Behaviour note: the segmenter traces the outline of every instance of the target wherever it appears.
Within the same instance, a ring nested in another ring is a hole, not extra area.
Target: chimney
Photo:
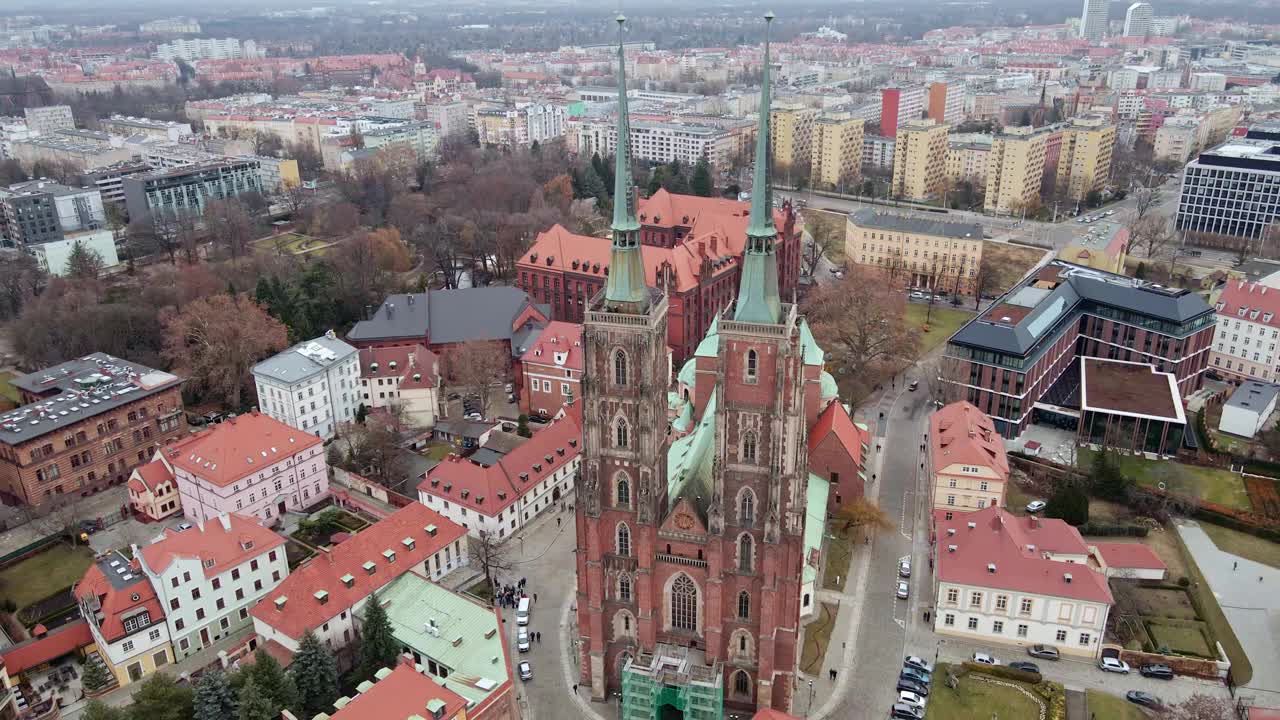
[[[1065,582],[1069,585],[1072,581],[1072,574],[1070,573],[1064,573],[1063,577]]]
[[[948,552],[953,553],[958,549],[958,546],[957,546],[953,544],[947,546],[947,548]]]
[[[993,563],[989,563],[987,566],[988,573],[992,574],[996,574],[996,565]]]
[[[327,592],[328,591],[320,590],[314,593],[315,598],[319,604],[323,605],[327,604],[329,596]]]

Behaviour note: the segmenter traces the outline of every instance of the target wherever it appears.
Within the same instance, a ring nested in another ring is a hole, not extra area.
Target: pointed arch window
[[[748,382],[754,382],[758,377],[758,354],[756,350],[750,349],[747,354],[746,361],[746,378]]]
[[[748,593],[744,591],[739,593],[737,610],[738,618],[744,620],[750,618],[750,597]]]
[[[754,507],[755,501],[754,492],[749,488],[744,488],[740,495],[739,502],[739,521],[740,525],[748,527],[754,525]]]
[[[627,575],[620,575],[618,583],[618,599],[623,602],[630,602],[632,598],[632,589],[630,577]]]
[[[738,567],[740,572],[751,572],[753,567],[753,551],[754,549],[752,537],[748,534],[744,533],[739,540]]]
[[[734,674],[733,689],[735,695],[742,696],[750,695],[750,677],[745,671],[739,670]]]
[[[629,528],[624,522],[618,525],[616,536],[616,551],[619,556],[631,556],[631,540]]]
[[[756,462],[757,446],[756,436],[754,432],[749,431],[744,434],[742,442],[742,458],[743,462],[748,462],[752,463]]]
[[[625,473],[619,473],[616,482],[615,493],[616,505],[623,507],[629,507],[631,497],[629,479]]]
[[[629,447],[629,426],[625,418],[619,417],[615,424],[615,447],[620,448],[625,448]]]
[[[620,386],[624,386],[628,384],[628,359],[626,353],[620,349],[615,351],[614,356],[614,383]]]
[[[671,590],[671,625],[673,629],[693,632],[697,631],[697,603],[698,591],[696,586],[688,576],[682,574],[674,580]]]

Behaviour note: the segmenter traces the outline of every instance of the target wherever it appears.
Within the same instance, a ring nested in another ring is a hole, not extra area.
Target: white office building
[[[1145,37],[1152,33],[1152,26],[1153,10],[1151,4],[1146,2],[1134,2],[1127,8],[1123,33],[1125,37]]]
[[[1243,138],[1232,138],[1226,144],[1202,153],[1184,168],[1181,192],[1176,219],[1177,230],[1260,239],[1270,226],[1280,219],[1280,126],[1252,127]]]
[[[340,425],[354,421],[359,402],[360,369],[357,349],[339,339],[330,331],[323,336],[300,343],[256,365],[253,369],[260,410],[280,422],[327,439],[335,436]]]
[[[1079,37],[1094,42],[1101,41],[1105,36],[1108,20],[1108,11],[1109,5],[1108,0],[1083,0],[1083,6],[1079,29]]]

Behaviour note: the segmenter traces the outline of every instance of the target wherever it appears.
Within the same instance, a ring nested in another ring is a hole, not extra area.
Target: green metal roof
[[[648,295],[639,238],[640,225],[636,216],[637,203],[632,172],[628,107],[627,103],[623,35],[624,17],[620,14],[617,18],[618,28],[618,90],[617,149],[615,155],[615,184],[612,229],[613,235],[608,277],[606,283],[605,298],[614,311],[639,308],[646,302]]]
[[[799,323],[800,339],[803,351],[803,361],[805,365],[823,365],[825,360],[825,352],[818,344],[806,320],[801,319]]]
[[[447,679],[431,678],[469,701],[482,702],[509,679],[508,663],[504,648],[504,638],[493,610],[433,583],[414,573],[406,573],[390,583],[380,592],[379,598],[385,605],[393,636],[401,643],[451,670]],[[428,633],[426,626],[431,619],[437,623],[438,634]]]
[[[690,427],[693,421],[693,404],[690,402],[685,402],[678,415],[672,422],[673,429],[679,432],[686,432]]]
[[[692,387],[695,383],[696,371],[696,363],[694,359],[690,357],[682,366],[677,377],[678,383]]]
[[[684,401],[682,396],[678,393],[674,391],[668,391],[667,394],[668,409],[679,409]]]
[[[668,451],[668,489],[669,507],[673,507],[681,497],[686,497],[704,514],[711,498],[713,485],[712,470],[715,442],[715,417],[718,397],[713,392],[704,409],[702,417],[692,433],[674,441]],[[689,413],[692,420],[692,408]]]
[[[825,401],[834,398],[838,395],[838,387],[836,381],[832,375],[826,371],[822,371],[820,375],[820,398]]]
[[[718,357],[718,326],[719,314],[716,314],[703,339],[699,344],[695,352],[695,357]]]
[[[810,473],[808,480],[806,499],[806,516],[804,532],[804,563],[802,573],[802,583],[808,583],[816,580],[817,570],[807,562],[812,550],[821,550],[826,524],[826,510],[830,488],[829,481]]]

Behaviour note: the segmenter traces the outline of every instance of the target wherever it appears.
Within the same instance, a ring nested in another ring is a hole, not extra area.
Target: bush
[[[1186,588],[1190,586],[1190,579],[1186,576],[1180,576],[1177,581],[1178,586],[1182,588]]]
[[[1088,522],[1088,498],[1083,489],[1073,482],[1061,483],[1050,498],[1045,509],[1045,517],[1060,519],[1073,526],[1080,526]]]
[[[994,666],[967,661],[962,664],[967,670],[996,677],[1035,685],[1041,683],[1042,679],[1041,674],[1019,670],[1001,665]]]
[[[1148,528],[1140,525],[1118,523],[1088,522],[1078,528],[1081,535],[1090,536],[1109,536],[1146,537],[1149,532]]]

